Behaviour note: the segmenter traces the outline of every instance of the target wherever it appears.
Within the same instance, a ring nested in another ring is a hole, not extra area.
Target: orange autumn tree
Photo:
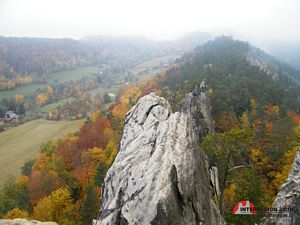
[[[56,172],[52,171],[48,171],[42,170],[44,171],[33,171],[32,175],[30,177],[29,186],[28,184],[28,189],[31,205],[36,205],[39,200],[46,196],[47,196],[53,191],[57,189],[63,185],[61,179]]]
[[[36,96],[36,101],[35,101],[38,106],[41,106],[46,104],[49,98],[48,95],[47,95],[43,93],[40,94]]]
[[[111,129],[111,125],[109,120],[106,118],[99,118],[93,123],[87,123],[82,127],[81,128],[78,137],[79,137],[78,144],[79,149],[86,149],[86,150],[93,147],[99,147],[104,148],[107,144],[107,138],[105,135],[105,133],[107,129]]]
[[[113,132],[110,132],[112,128],[110,122],[107,118],[101,117],[95,121],[91,121],[82,126],[78,134],[69,136],[56,150],[56,154],[62,157],[65,167],[69,171],[73,170],[81,164],[81,157],[82,153],[90,148],[96,147],[103,148],[107,145],[108,139],[113,137]]]
[[[93,180],[96,170],[96,168],[100,160],[100,156],[104,150],[101,148],[94,147],[94,148],[88,150],[82,153],[80,166],[76,167],[76,168],[73,172],[74,175],[76,179],[80,184],[83,190],[87,190],[87,188],[90,184],[91,180]]]

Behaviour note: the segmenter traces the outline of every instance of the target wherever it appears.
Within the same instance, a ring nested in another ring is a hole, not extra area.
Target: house
[[[116,97],[116,94],[112,93],[108,93],[108,96],[112,98]]]
[[[9,122],[13,120],[18,118],[18,115],[13,112],[15,111],[7,111],[5,114],[4,120],[5,122]]]
[[[163,68],[167,68],[171,65],[168,63],[164,63],[163,66]]]

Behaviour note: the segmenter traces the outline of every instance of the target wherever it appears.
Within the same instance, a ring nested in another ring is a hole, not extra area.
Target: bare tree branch
[[[251,168],[251,165],[239,165],[241,166],[236,166],[228,170],[228,172],[230,172],[236,169],[243,168]]]

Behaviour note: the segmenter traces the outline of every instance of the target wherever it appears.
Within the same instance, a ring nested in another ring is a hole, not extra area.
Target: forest
[[[263,213],[255,217],[248,216],[240,217],[231,213],[234,206],[241,199],[248,199],[258,208],[264,208],[271,207],[277,193],[287,177],[300,143],[299,135],[300,121],[299,109],[300,103],[299,84],[293,80],[300,77],[299,71],[291,77],[287,70],[291,68],[286,65],[274,64],[274,60],[267,57],[258,57],[258,64],[249,59],[253,52],[252,46],[245,42],[236,41],[228,37],[220,37],[197,48],[194,52],[184,55],[173,67],[160,77],[159,88],[163,91],[160,93],[170,101],[174,109],[178,107],[185,94],[191,91],[197,83],[203,80],[207,83],[215,132],[209,134],[201,139],[199,146],[205,150],[211,166],[218,166],[221,192],[220,198],[216,200],[227,222],[235,224],[245,224],[245,217],[248,224],[258,223],[263,216]]]
[[[8,181],[0,193],[0,217],[7,218],[30,218],[42,221],[55,221],[62,225],[86,224],[90,224],[92,219],[96,218],[99,208],[99,204],[101,189],[101,185],[107,170],[112,163],[117,153],[118,145],[124,122],[124,117],[126,113],[137,99],[141,96],[157,90],[153,81],[137,84],[123,90],[117,102],[106,109],[95,111],[87,120],[77,133],[71,134],[64,140],[51,140],[41,145],[38,157],[25,163],[22,169],[22,176],[15,180]]]

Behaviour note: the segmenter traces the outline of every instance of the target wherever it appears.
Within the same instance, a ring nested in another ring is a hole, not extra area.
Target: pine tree
[[[95,191],[95,187],[93,183],[91,184],[90,184],[87,190],[86,198],[85,199],[82,206],[81,211],[81,222],[84,224],[91,224],[93,219],[96,218],[97,214],[97,201]]]
[[[94,182],[96,186],[101,187],[103,181],[105,177],[107,170],[107,168],[105,162],[102,160],[100,160],[97,168],[94,180]]]
[[[111,98],[107,93],[103,96],[103,100],[105,104],[110,103],[111,102]]]

